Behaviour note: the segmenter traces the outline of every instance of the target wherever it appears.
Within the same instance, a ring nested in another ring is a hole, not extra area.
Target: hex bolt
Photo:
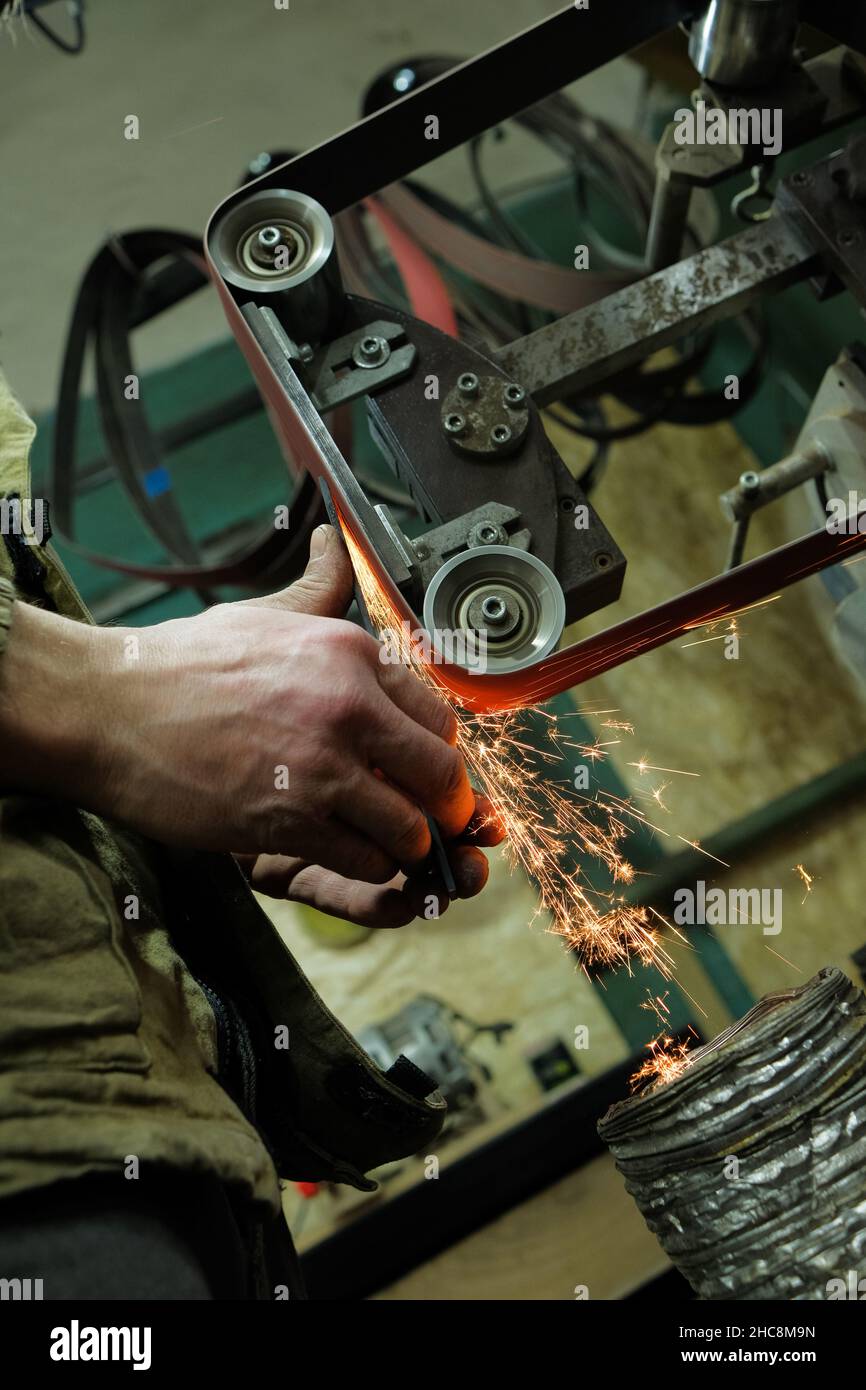
[[[516,383],[511,383],[505,389],[503,394],[505,403],[508,407],[516,409],[523,405],[525,398],[525,390]]]
[[[356,341],[352,351],[352,357],[356,364],[361,367],[372,368],[383,364],[390,356],[390,347],[386,339],[378,335],[369,334]]]
[[[460,375],[457,383],[460,393],[468,397],[473,397],[477,395],[479,390],[479,378],[475,373],[467,372]]]
[[[481,607],[482,614],[486,621],[494,625],[501,624],[506,618],[509,612],[505,601],[501,596],[493,594],[483,600]]]
[[[497,424],[490,430],[490,440],[494,447],[501,447],[508,443],[512,437],[512,432],[509,426],[502,424]]]
[[[466,421],[464,416],[456,412],[452,412],[445,417],[443,424],[445,431],[450,435],[455,437],[460,435],[465,431],[466,425]]]
[[[257,240],[260,247],[266,251],[273,251],[280,243],[282,235],[279,228],[273,225],[269,225],[260,229]]]

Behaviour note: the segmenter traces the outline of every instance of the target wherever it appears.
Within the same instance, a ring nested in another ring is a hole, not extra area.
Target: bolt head
[[[443,423],[446,433],[455,437],[460,435],[465,431],[466,425],[466,421],[464,416],[457,412],[453,412],[446,416]]]
[[[355,341],[352,351],[352,358],[358,366],[365,368],[373,368],[385,363],[390,358],[390,347],[386,339],[378,335],[368,334]]]
[[[481,607],[482,614],[486,621],[495,624],[503,622],[508,615],[508,609],[505,601],[500,595],[488,595],[483,601]]]
[[[460,375],[457,383],[460,394],[469,397],[473,397],[477,395],[479,390],[479,380],[477,375],[471,372],[467,372]]]

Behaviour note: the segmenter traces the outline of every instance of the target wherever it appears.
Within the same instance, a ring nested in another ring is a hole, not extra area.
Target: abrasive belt
[[[866,547],[866,534],[855,529],[853,534],[830,534],[825,527],[727,572],[514,674],[475,674],[448,663],[437,664],[431,672],[459,703],[478,710],[514,708],[539,703],[708,622],[716,622]],[[324,479],[346,527],[377,577],[396,618],[417,628],[418,621],[375,551],[329,459],[340,455],[323,425],[311,427],[316,412],[290,367],[286,368],[294,400],[267,359],[224,281],[208,256],[209,264],[231,329],[248,362],[266,402],[280,441],[294,464],[302,463],[316,479]]]

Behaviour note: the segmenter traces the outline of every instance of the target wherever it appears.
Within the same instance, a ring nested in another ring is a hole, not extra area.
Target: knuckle
[[[335,689],[329,700],[328,709],[329,723],[338,730],[356,726],[365,723],[369,714],[369,693],[359,684],[345,682]]]
[[[378,645],[371,635],[355,624],[342,620],[329,620],[325,640],[332,649],[353,660],[362,660],[369,664],[378,654]]]
[[[458,727],[456,716],[450,706],[440,696],[432,694],[431,723],[432,731],[452,746],[456,742]]]
[[[399,828],[395,837],[394,848],[399,860],[403,862],[424,858],[428,849],[429,834],[426,819],[422,813],[416,809],[408,815]]]
[[[442,789],[446,796],[450,796],[461,789],[466,775],[464,762],[462,756],[456,748],[449,747],[444,750],[440,759],[441,779]]]
[[[359,878],[366,882],[380,884],[389,882],[396,874],[398,870],[396,861],[391,859],[382,851],[372,845],[358,853],[357,860],[354,871]]]

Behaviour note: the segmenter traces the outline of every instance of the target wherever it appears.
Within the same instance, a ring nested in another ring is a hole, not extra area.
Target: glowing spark
[[[552,777],[543,777],[532,763],[540,756],[556,763],[556,754],[546,754],[527,741],[533,715],[540,713],[550,720],[549,738],[558,748],[578,749],[586,758],[599,759],[620,739],[586,745],[573,742],[548,711],[532,709],[470,714],[444,693],[408,625],[404,623],[349,530],[344,532],[360,590],[375,631],[388,633],[393,647],[395,637],[401,659],[444,698],[449,698],[457,721],[457,744],[473,781],[489,796],[495,817],[505,831],[505,850],[513,868],[519,865],[538,887],[537,915],[547,918],[547,930],[561,937],[577,954],[586,973],[623,966],[630,970],[635,961],[656,967],[665,978],[671,978],[674,961],[661,934],[669,925],[652,908],[628,903],[612,889],[596,888],[574,864],[575,857],[587,857],[604,865],[614,885],[632,883],[636,872],[623,853],[623,843],[636,823],[652,826],[643,813],[611,793],[587,795]]]
[[[725,624],[725,630],[714,636],[709,636],[689,643],[681,644],[681,649],[686,649],[711,642],[725,640],[730,634],[739,637],[746,635],[738,625],[737,618],[744,613],[763,608],[782,597],[778,594],[771,597],[718,616],[712,619],[695,622],[686,626],[683,631],[701,630],[710,633],[716,633],[718,628]]]
[[[725,634],[719,634],[719,635],[697,640],[686,644],[681,644],[681,649],[685,649],[725,639]]]
[[[713,859],[725,868],[731,868],[730,864],[716,856],[702,846],[698,840],[689,840],[679,834],[676,838],[707,857]]]
[[[655,771],[677,775],[696,777],[701,776],[698,773],[648,764],[644,759],[635,762],[631,762],[627,765],[638,769],[640,775],[644,775],[648,771]]]
[[[811,892],[814,879],[808,872],[802,864],[798,863],[792,872],[798,874],[806,890],[801,904],[805,903],[806,899]]]
[[[779,600],[783,595],[777,594],[772,596],[720,615],[714,619],[702,620],[686,625],[685,630],[703,629],[712,632],[724,621],[733,620],[744,613],[764,608],[770,604]]]
[[[606,720],[601,723],[603,727],[616,731],[622,731],[632,736],[635,732],[634,727],[630,722],[624,721]]]
[[[669,991],[665,991],[664,995],[659,995],[653,996],[648,993],[647,999],[641,1003],[640,1008],[651,1011],[656,1017],[659,1023],[663,1028],[667,1027],[670,1014],[670,1010],[667,1005],[666,1001],[668,997]]]
[[[793,963],[765,943],[765,947],[768,951],[793,969],[797,971],[797,973],[803,973],[802,970]]]
[[[666,1084],[674,1080],[683,1073],[689,1064],[688,1054],[691,1046],[689,1040],[678,1042],[669,1034],[664,1032],[647,1044],[649,1056],[629,1079],[629,1087],[632,1093],[642,1088],[643,1082],[651,1085]]]
[[[654,801],[663,812],[669,813],[669,808],[663,801],[663,795],[669,786],[670,782],[664,782],[655,788],[646,792],[638,790],[636,794]]]

